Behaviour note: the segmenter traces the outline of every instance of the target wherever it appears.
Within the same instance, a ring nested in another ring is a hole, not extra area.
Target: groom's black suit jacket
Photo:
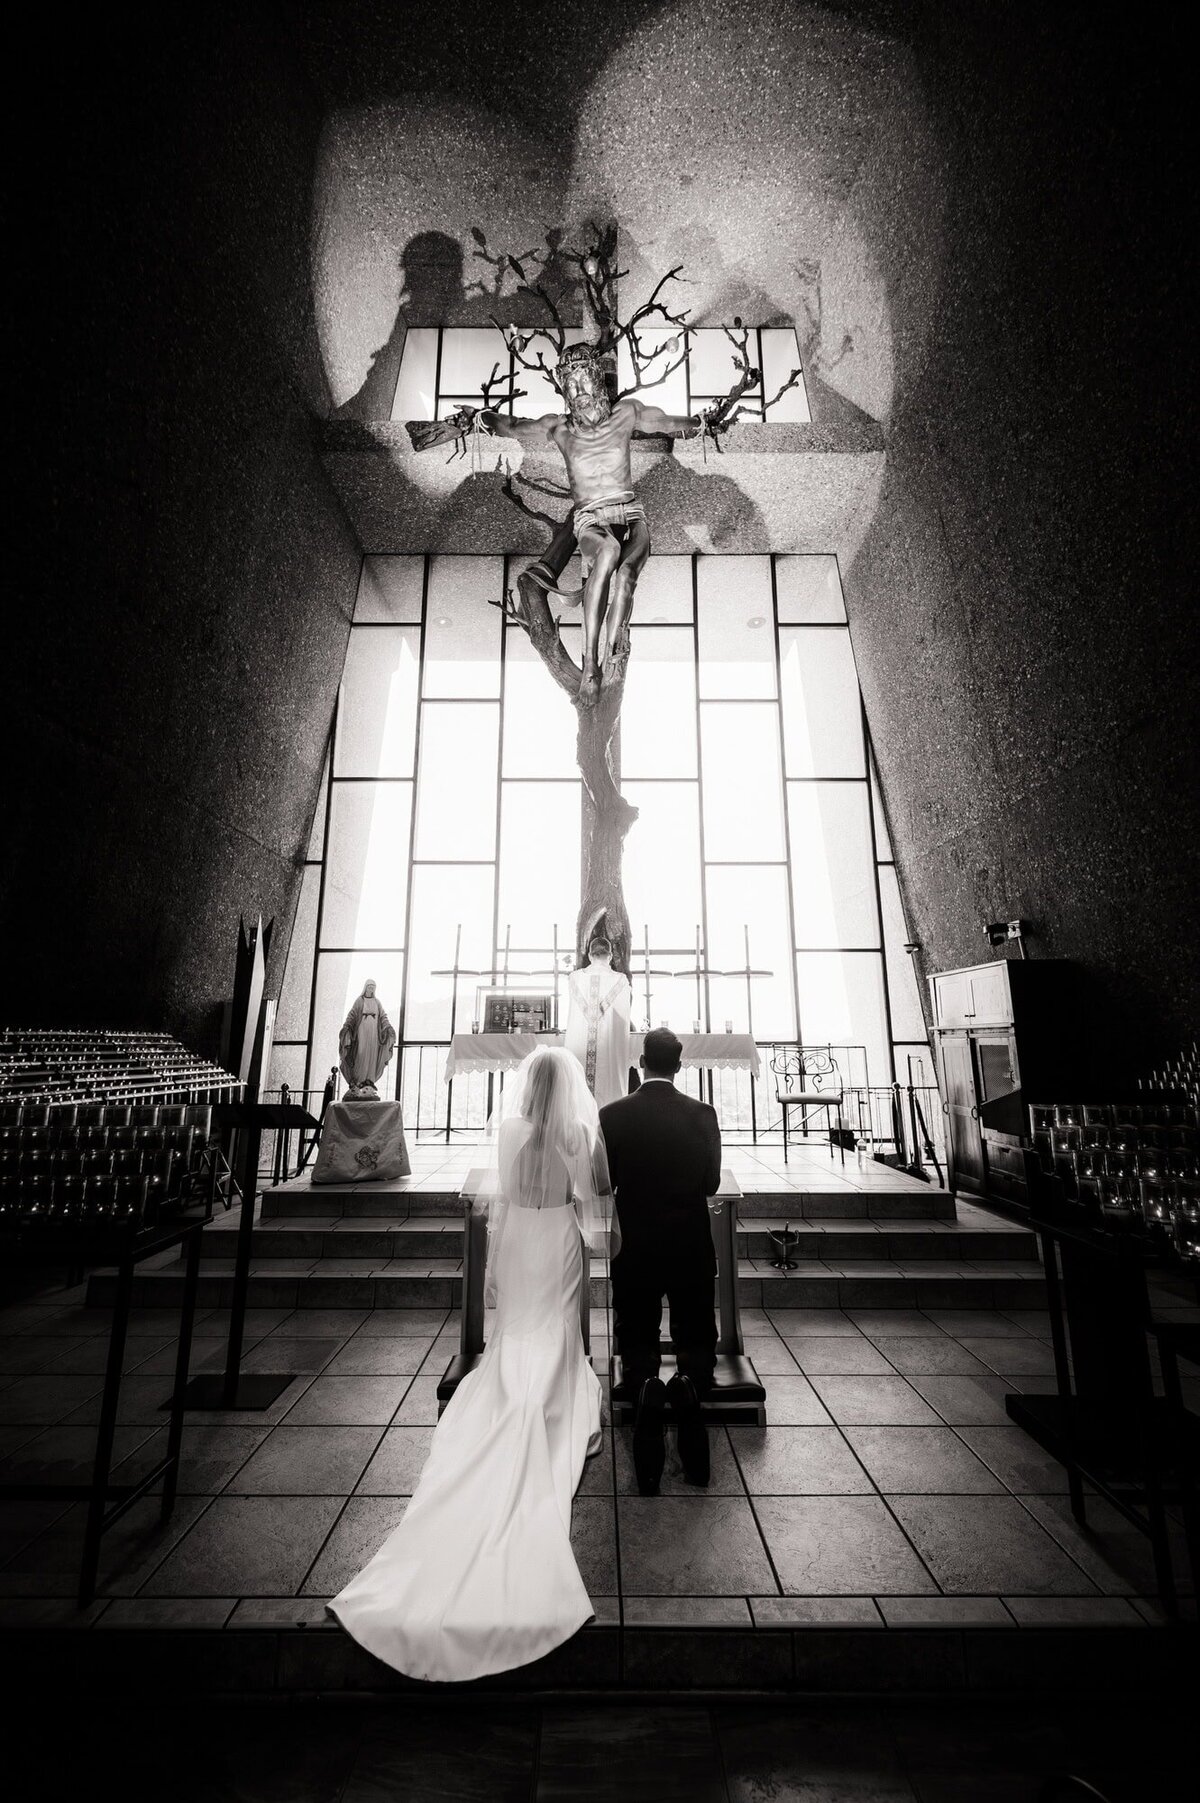
[[[721,1139],[715,1109],[687,1096],[665,1081],[647,1081],[635,1093],[603,1107],[600,1116],[624,1250],[655,1249],[693,1238],[712,1249],[706,1200],[720,1187]]]

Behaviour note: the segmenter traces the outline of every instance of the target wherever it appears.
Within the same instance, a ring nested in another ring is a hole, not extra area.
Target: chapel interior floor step
[[[1053,1381],[1048,1317],[1034,1310],[745,1309],[742,1326],[768,1388],[769,1427],[715,1430],[712,1484],[698,1495],[669,1462],[660,1498],[637,1496],[628,1430],[607,1428],[573,1503],[572,1543],[597,1619],[546,1660],[479,1688],[515,1692],[879,1692],[1081,1694],[1144,1692],[1155,1704],[1191,1680],[1195,1629],[1168,1627],[1155,1597],[1150,1543],[1097,1498],[1090,1499],[1087,1532],[1073,1522],[1061,1467],[1006,1417],[1007,1392],[1035,1393]],[[95,1696],[356,1694],[417,1689],[366,1654],[327,1617],[324,1606],[401,1517],[432,1438],[438,1379],[458,1343],[459,1319],[448,1309],[253,1309],[247,1321],[247,1366],[296,1374],[269,1411],[252,1415],[188,1414],[178,1504],[165,1525],[153,1496],[140,1501],[104,1540],[97,1600],[82,1612],[75,1607],[81,1507],[8,1503],[0,1555],[0,1658],[12,1680],[44,1696],[65,1668]],[[25,1355],[0,1388],[10,1481],[75,1480],[92,1455],[109,1316],[59,1289],[0,1314],[2,1344]],[[117,1432],[119,1481],[152,1467],[166,1432],[161,1406],[171,1383],[176,1313],[145,1308],[133,1317]],[[229,1316],[203,1308],[197,1321],[196,1368],[219,1369]],[[590,1318],[596,1370],[606,1371],[605,1312]],[[1191,1407],[1200,1380],[1184,1380]]]
[[[1015,1261],[846,1261],[842,1266],[813,1260],[786,1274],[744,1258],[739,1261],[738,1300],[741,1307],[953,1307],[990,1309],[997,1306],[1038,1307],[1044,1302],[1045,1286],[1040,1264]],[[461,1307],[461,1269],[435,1269],[430,1261],[398,1260],[364,1271],[330,1271],[327,1260],[253,1261],[249,1281],[249,1302],[252,1307],[348,1307],[381,1308]],[[136,1306],[176,1306],[182,1295],[183,1276],[177,1260],[166,1269],[137,1271],[132,1282]],[[233,1261],[226,1270],[203,1269],[198,1283],[201,1306],[229,1307],[233,1296]],[[115,1297],[116,1273],[99,1269],[87,1281],[88,1304],[109,1306]],[[593,1307],[604,1307],[608,1286],[602,1271],[592,1272],[590,1294]]]

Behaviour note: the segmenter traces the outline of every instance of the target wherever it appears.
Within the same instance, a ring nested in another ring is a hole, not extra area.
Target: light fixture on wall
[[[989,923],[984,930],[990,945],[995,948],[1000,946],[1011,940],[1016,942],[1019,955],[1022,959],[1027,958],[1023,934],[1028,930],[1029,923],[1020,919]]]

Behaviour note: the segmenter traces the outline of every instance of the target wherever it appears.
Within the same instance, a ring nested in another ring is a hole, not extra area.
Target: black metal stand
[[[258,1194],[258,1172],[262,1133],[267,1129],[317,1128],[318,1122],[299,1104],[235,1104],[215,1111],[220,1125],[241,1135],[241,1214],[239,1223],[225,1373],[197,1375],[186,1387],[183,1405],[186,1409],[259,1411],[271,1406],[297,1375],[291,1372],[242,1374],[240,1370],[249,1284],[255,1216]]]
[[[0,1497],[42,1500],[88,1500],[78,1597],[80,1608],[88,1606],[95,1594],[102,1535],[162,1479],[163,1483],[161,1519],[169,1519],[175,1503],[182,1442],[184,1401],[198,1289],[201,1233],[210,1216],[207,1210],[201,1218],[179,1222],[162,1231],[127,1236],[120,1248],[117,1283],[92,1477],[90,1484],[0,1484]],[[174,1386],[162,1407],[171,1409],[166,1456],[135,1484],[114,1485],[109,1481],[136,1264],[183,1241],[186,1245],[186,1268]],[[112,1258],[112,1237],[93,1232],[72,1236],[56,1230],[22,1235],[15,1249],[22,1262],[64,1258],[83,1264]]]

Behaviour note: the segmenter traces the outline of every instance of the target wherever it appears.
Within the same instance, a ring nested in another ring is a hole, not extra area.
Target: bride
[[[571,1637],[594,1615],[570,1546],[571,1502],[587,1458],[601,1449],[601,1383],[585,1357],[580,1324],[583,1241],[595,1252],[615,1254],[617,1232],[597,1111],[576,1058],[561,1048],[538,1048],[523,1062],[507,1092],[488,1170],[471,1201],[489,1212],[485,1301],[497,1308],[480,1364],[463,1379],[437,1425],[429,1456],[405,1516],[366,1566],[328,1606],[341,1624],[369,1651],[409,1677],[442,1681],[466,1680],[528,1664]]]

